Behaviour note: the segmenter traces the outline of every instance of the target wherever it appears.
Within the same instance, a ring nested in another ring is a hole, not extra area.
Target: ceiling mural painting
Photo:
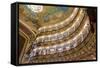
[[[19,7],[19,42],[20,40],[19,47],[19,63],[23,64],[28,63],[40,63],[57,62],[73,61],[90,60],[95,60],[96,58],[96,15],[96,9],[81,7],[77,7],[59,6],[53,6],[47,5],[49,6],[43,5],[26,5],[20,4]],[[92,11],[93,11],[93,13],[89,12]]]

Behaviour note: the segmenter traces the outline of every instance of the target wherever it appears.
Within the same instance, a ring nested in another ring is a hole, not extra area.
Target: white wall
[[[10,64],[10,4],[16,1],[17,0],[1,0],[0,3],[0,68],[16,68],[16,67]],[[50,3],[59,4],[74,5],[81,5],[94,6],[98,6],[98,12],[100,12],[100,0],[20,0],[18,1],[30,2],[45,3]],[[85,68],[83,67],[92,68],[100,68],[99,65],[100,67],[100,61],[96,62],[88,62],[82,63],[84,62],[78,63],[70,63],[58,64],[42,65],[38,65],[32,66],[34,65],[30,66],[22,66],[18,68],[33,68],[31,67],[40,68],[66,68],[64,67],[69,68]],[[100,16],[100,13],[98,13],[98,35],[100,35],[100,18],[99,20]],[[98,41],[99,45],[98,43],[98,52],[100,52],[100,45],[99,47],[100,41]],[[100,54],[98,53],[99,58],[97,59],[100,59]],[[100,36],[97,37],[100,38]],[[99,38],[98,40],[100,40]]]

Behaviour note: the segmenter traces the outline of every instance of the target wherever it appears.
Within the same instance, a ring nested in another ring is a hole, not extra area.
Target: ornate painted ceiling
[[[19,5],[19,42],[20,40],[19,46],[20,44],[19,53],[20,51],[19,61],[21,64],[34,63],[41,63],[56,62],[77,61],[96,60],[96,20],[93,21],[94,18],[96,18],[92,15],[90,13],[89,15],[87,10],[91,9],[90,8],[75,7],[61,6],[43,5]],[[95,9],[93,9],[91,10],[95,11]],[[96,13],[94,12],[93,12],[94,14]]]

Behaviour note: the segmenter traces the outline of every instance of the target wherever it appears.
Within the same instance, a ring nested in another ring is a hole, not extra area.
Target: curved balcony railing
[[[60,23],[59,23],[53,25],[45,26],[41,27],[38,29],[39,33],[48,31],[57,30],[61,28],[62,28],[70,23],[74,18],[77,14],[79,9],[80,8],[75,8],[70,16],[65,20]]]
[[[85,24],[84,25],[80,31],[77,35],[70,39],[66,42],[60,44],[56,44],[52,46],[40,47],[33,49],[30,54],[30,57],[36,56],[36,53],[38,53],[38,55],[44,55],[57,53],[70,50],[70,49],[74,48],[86,38],[88,34],[90,29],[90,24],[88,16],[86,20],[85,19]]]
[[[36,41],[37,43],[41,42],[54,41],[59,39],[59,40],[64,38],[65,37],[69,36],[69,35],[75,31],[79,26],[80,25],[83,18],[85,14],[84,15],[84,10],[82,8],[79,13],[79,15],[76,19],[73,25],[69,28],[62,32],[49,35],[46,35],[37,37]]]

